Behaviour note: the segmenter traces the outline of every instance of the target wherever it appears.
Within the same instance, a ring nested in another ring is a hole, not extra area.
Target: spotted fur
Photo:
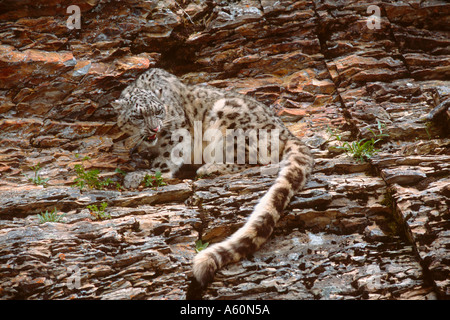
[[[280,119],[266,106],[250,97],[204,85],[189,86],[184,84],[175,76],[161,69],[154,68],[144,73],[123,91],[120,98],[113,103],[119,112],[118,125],[123,131],[138,137],[136,143],[142,143],[141,147],[149,149],[155,156],[152,167],[172,176],[180,169],[182,164],[174,164],[169,157],[172,149],[171,131],[182,128],[193,132],[194,121],[202,121],[203,135],[208,128],[216,128],[223,132],[227,129],[279,129],[279,151],[281,158],[279,173],[274,183],[265,195],[261,198],[243,227],[225,241],[210,246],[195,256],[193,266],[193,281],[191,288],[204,288],[213,280],[215,272],[223,266],[238,261],[249,254],[256,251],[268,239],[293,195],[304,187],[313,166],[313,159],[308,148],[286,128]],[[228,173],[247,167],[249,164],[227,164],[205,163],[197,170],[198,174]],[[155,133],[150,129],[159,127],[155,139],[147,139]],[[128,185],[133,185],[133,179],[128,179]],[[248,157],[249,151],[247,143],[245,152]],[[137,114],[140,121],[136,121]],[[142,177],[143,173],[137,175]]]

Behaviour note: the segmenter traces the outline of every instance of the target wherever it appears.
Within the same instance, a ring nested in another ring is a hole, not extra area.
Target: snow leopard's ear
[[[110,103],[111,105],[116,111],[121,109],[122,105],[126,102],[122,99],[118,99],[116,100],[115,100]]]

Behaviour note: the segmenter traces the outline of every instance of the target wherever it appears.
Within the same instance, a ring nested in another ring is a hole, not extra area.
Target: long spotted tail
[[[244,226],[235,232],[231,237],[224,241],[211,246],[201,251],[194,259],[193,273],[194,277],[189,290],[200,290],[206,287],[213,279],[216,271],[226,264],[235,262],[259,249],[268,239],[293,195],[304,187],[306,181],[312,170],[313,164],[313,159],[308,148],[300,141],[296,139],[291,139],[286,142],[284,147],[280,170],[277,178],[266,194],[262,197],[247,221]],[[187,299],[192,297],[188,292]]]

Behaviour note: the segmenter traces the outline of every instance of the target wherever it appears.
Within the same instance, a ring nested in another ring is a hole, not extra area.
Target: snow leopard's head
[[[166,109],[157,96],[150,91],[138,88],[123,90],[119,99],[116,100],[111,103],[118,113],[117,124],[122,131],[132,136],[135,141],[133,149],[139,146],[144,141],[151,146],[155,145],[158,139],[158,134],[163,127],[166,114]]]

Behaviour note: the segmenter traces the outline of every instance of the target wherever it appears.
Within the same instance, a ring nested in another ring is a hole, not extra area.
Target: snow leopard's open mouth
[[[152,141],[156,139],[156,134],[149,136],[147,136],[147,140],[150,141]]]

